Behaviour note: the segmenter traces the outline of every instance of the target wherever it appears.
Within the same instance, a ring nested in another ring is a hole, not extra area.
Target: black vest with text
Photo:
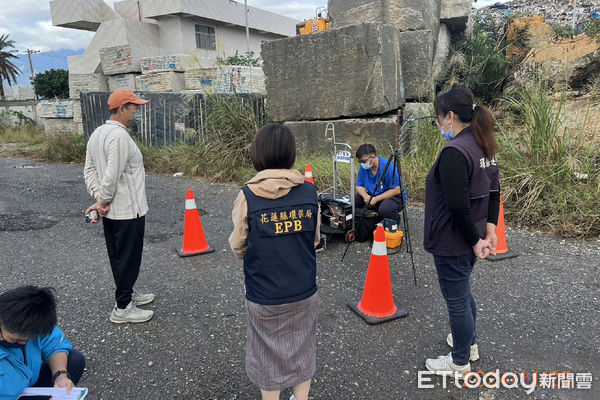
[[[472,248],[466,240],[454,226],[451,213],[447,206],[441,184],[435,172],[438,167],[440,156],[429,172],[426,179],[424,246],[425,250],[435,255],[442,256],[458,256],[472,254]],[[451,147],[460,151],[466,159],[468,164],[469,188],[470,205],[473,221],[481,238],[485,236],[488,215],[489,195],[491,191],[499,191],[499,171],[496,159],[488,160],[474,138],[471,128],[467,127],[462,131],[451,141],[446,144],[444,148]]]
[[[247,241],[248,247],[244,259],[246,298],[255,303],[267,305],[277,305],[303,300],[311,296],[317,291],[316,280],[316,255],[314,247],[318,208],[316,190],[312,184],[304,181],[303,185],[294,186],[286,196],[276,199],[268,199],[257,196],[246,186],[242,188],[248,205],[248,219],[249,233]]]

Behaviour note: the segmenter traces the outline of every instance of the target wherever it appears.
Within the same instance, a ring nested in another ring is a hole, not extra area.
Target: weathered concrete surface
[[[374,0],[370,1],[352,0],[330,0],[328,8],[329,14],[332,19],[332,24],[333,28],[339,28],[345,26],[368,22],[374,22],[394,25],[399,31],[418,30],[423,30],[428,29],[437,34],[439,23],[441,4],[441,0]]]
[[[294,121],[285,123],[292,131],[296,139],[297,152],[301,156],[327,155],[332,153],[332,142],[326,139],[325,130],[328,123],[333,122],[336,135],[336,141],[350,144],[353,150],[352,156],[361,144],[369,143],[374,145],[380,155],[385,156],[389,155],[395,145],[397,128],[396,123],[396,114],[392,113],[387,116],[376,118],[362,118],[344,119],[332,121]]]
[[[323,32],[267,42],[262,45],[263,70],[265,74],[268,99],[267,110],[269,118],[274,121],[329,119],[333,118],[372,115],[378,115],[398,108],[404,101],[404,92],[398,31],[392,25],[370,24],[360,24],[337,29],[331,29]]]
[[[472,4],[472,0],[442,0],[441,2],[440,21],[446,24],[451,32],[455,32],[464,31],[466,28],[469,15],[471,11]]]
[[[69,97],[73,99],[79,99],[80,92],[91,91],[97,92],[98,91],[108,91],[107,77],[101,74],[96,73],[94,74],[69,74]]]
[[[72,118],[63,118],[59,119],[49,118],[44,120],[44,130],[46,134],[73,134],[82,133],[83,129],[82,124],[77,122]]]
[[[261,67],[235,66],[227,66],[204,68],[195,68],[189,69],[184,72],[185,86],[186,90],[201,90],[207,93],[230,94],[237,93],[266,94],[264,73]]]
[[[139,75],[135,77],[135,83],[137,90],[142,91],[168,92],[175,91],[179,91],[183,90],[185,86],[184,81],[184,74],[179,72],[174,72],[162,72],[144,75]]]
[[[178,54],[176,55],[167,55],[141,58],[140,61],[141,70],[142,74],[147,74],[159,72],[175,71],[176,72],[183,72],[187,69],[198,65],[193,56],[188,54]]]
[[[420,31],[400,32],[399,34],[401,53],[401,57],[403,61],[403,70],[405,93],[406,100],[412,100],[429,99],[433,92],[433,74],[432,69],[434,42],[432,32],[428,30]]]
[[[433,78],[435,81],[443,69],[444,65],[449,54],[450,48],[450,41],[451,39],[449,30],[445,24],[441,24],[439,29],[432,69]]]
[[[130,74],[121,74],[108,76],[108,87],[110,91],[121,89],[126,89],[130,90],[135,91],[136,89],[135,79],[139,74],[128,73]]]
[[[39,118],[73,118],[73,101],[69,100],[43,100],[38,103],[36,107],[36,113]]]

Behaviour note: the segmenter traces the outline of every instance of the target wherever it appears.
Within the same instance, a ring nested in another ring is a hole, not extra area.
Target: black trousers
[[[107,218],[103,218],[103,222],[104,232],[108,254],[116,287],[115,296],[117,307],[122,309],[126,308],[130,301],[133,291],[133,287],[138,277],[141,263],[143,246],[143,241],[145,226],[145,216],[128,220],[112,220]]]
[[[386,199],[381,202],[376,203],[374,207],[368,209],[373,210],[378,212],[379,216],[379,220],[383,220],[385,218],[391,219],[398,221],[398,213],[403,210],[403,200],[399,196],[396,196]],[[365,207],[365,201],[360,195],[356,194],[355,197],[355,208],[358,209]]]
[[[67,364],[67,370],[69,373],[74,384],[77,385],[84,371],[86,364],[86,360],[84,355],[75,349],[71,349],[68,355]],[[44,363],[41,367],[38,380],[34,386],[37,387],[52,387],[52,373],[48,364]]]

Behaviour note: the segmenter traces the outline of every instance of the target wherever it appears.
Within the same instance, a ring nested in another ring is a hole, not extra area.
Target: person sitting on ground
[[[405,202],[407,198],[405,189],[400,190],[400,181],[398,171],[393,161],[382,178],[383,172],[388,163],[387,159],[377,156],[375,147],[371,144],[363,144],[356,150],[356,157],[361,167],[358,172],[356,184],[355,206],[357,210],[363,209],[368,203],[368,210],[377,212],[379,216],[375,222],[377,222],[387,218],[398,222],[398,214],[403,210]],[[361,238],[361,231],[366,230],[358,228],[357,237],[359,241],[366,240],[366,238]],[[371,232],[374,230],[369,227],[366,231]],[[369,224],[365,221],[363,221],[364,226]]]
[[[16,399],[25,388],[31,386],[64,388],[69,392],[79,382],[86,364],[84,355],[74,349],[63,333],[57,326],[56,300],[52,288],[42,288],[34,286],[22,286],[0,294],[0,400]]]

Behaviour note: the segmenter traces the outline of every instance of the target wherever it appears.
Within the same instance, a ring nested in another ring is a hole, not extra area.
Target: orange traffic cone
[[[520,254],[517,252],[513,252],[509,251],[507,244],[506,237],[503,206],[502,193],[500,196],[500,208],[498,220],[498,224],[496,230],[496,234],[498,238],[498,241],[495,253],[491,254],[487,257],[487,260],[496,261],[517,257]]]
[[[315,184],[314,181],[312,172],[312,168],[310,164],[307,164],[305,170],[305,182],[309,182],[314,185]]]
[[[368,268],[367,275],[361,300],[348,302],[348,306],[369,324],[376,324],[407,316],[408,314],[407,310],[394,304],[390,274],[389,263],[387,253],[385,232],[382,226],[378,226],[376,231]]]
[[[186,257],[204,254],[214,252],[214,249],[207,242],[204,233],[199,213],[197,208],[192,190],[188,190],[187,193],[185,205],[185,212],[184,233],[183,248],[179,249],[176,249],[179,256]]]

